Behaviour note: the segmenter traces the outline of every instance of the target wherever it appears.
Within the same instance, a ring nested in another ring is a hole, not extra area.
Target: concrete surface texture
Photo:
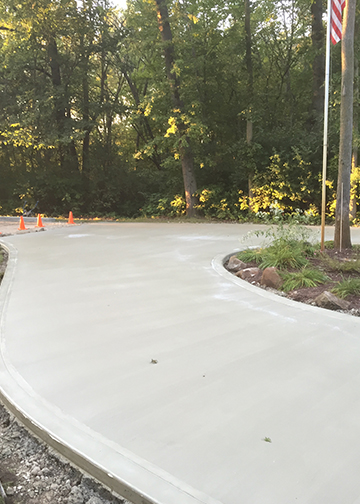
[[[255,226],[223,224],[156,224],[126,223],[82,225],[2,238],[2,243],[10,249],[11,258],[0,293],[1,323],[0,387],[5,398],[31,426],[77,463],[136,503],[180,504],[273,504],[306,503],[347,504],[360,502],[360,319],[292,302],[246,284],[222,269],[222,257],[244,246],[240,238]],[[360,229],[352,230],[353,242],[360,243]]]

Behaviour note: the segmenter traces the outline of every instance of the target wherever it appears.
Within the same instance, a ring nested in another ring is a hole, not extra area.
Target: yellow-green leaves
[[[171,126],[167,129],[165,136],[164,134],[165,137],[169,137],[171,133],[172,134],[176,134],[177,130],[176,120],[174,117],[170,117],[168,120],[168,124]]]

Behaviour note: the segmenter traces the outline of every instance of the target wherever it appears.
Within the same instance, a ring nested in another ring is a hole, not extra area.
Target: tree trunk
[[[314,0],[311,4],[312,28],[311,37],[314,56],[312,64],[313,74],[312,110],[310,116],[310,121],[312,125],[319,124],[323,121],[324,103],[324,79],[325,69],[324,46],[324,33],[322,19],[323,11],[322,4],[322,0]]]
[[[340,117],[340,137],[339,160],[337,191],[337,197],[335,217],[335,225],[334,248],[351,248],[350,225],[349,219],[350,185],[352,146],[353,108],[353,89],[354,67],[354,27],[356,0],[347,0],[344,10],[341,47],[342,65],[341,100]]]
[[[357,189],[358,179],[357,175],[358,161],[358,147],[356,141],[353,146],[352,157],[351,189],[350,190],[350,207],[349,211],[351,219],[355,219],[357,211]],[[355,57],[354,62],[354,93],[353,116],[353,133],[356,139],[358,138],[358,133],[359,107],[358,103],[359,97],[359,66],[358,59],[359,58]],[[358,37],[359,26],[355,19],[355,32],[354,37],[356,41]]]
[[[47,49],[51,73],[51,80],[54,90],[54,97],[55,120],[59,142],[58,151],[61,169],[67,168],[68,171],[72,172],[78,170],[78,160],[74,141],[72,140],[69,145],[64,144],[64,137],[67,133],[66,123],[70,118],[70,113],[67,114],[65,104],[67,102],[62,84],[61,74],[61,70],[58,52],[56,40],[54,36],[50,36],[48,42]]]
[[[83,93],[83,108],[84,134],[83,143],[82,170],[83,174],[87,177],[89,176],[90,168],[90,157],[89,153],[90,141],[90,120],[89,97],[88,70],[87,61],[84,65],[84,72],[82,81]]]
[[[165,0],[156,0],[158,23],[163,43],[163,47],[167,77],[170,85],[172,103],[174,109],[179,110],[181,115],[184,111],[184,106],[180,97],[180,82],[174,70],[174,49],[168,11]],[[197,215],[196,206],[198,202],[196,195],[197,187],[194,171],[193,156],[189,139],[186,135],[186,125],[180,120],[177,131],[180,139],[179,153],[181,161],[186,203],[186,214],[189,218]]]
[[[62,99],[61,86],[61,76],[59,59],[57,45],[55,38],[50,35],[47,46],[47,50],[51,72],[51,79],[54,90],[54,105],[55,119],[58,137],[60,138],[58,149],[59,159],[61,168],[63,168],[64,162],[64,151],[61,138],[64,132],[65,114],[65,107]]]
[[[247,91],[248,89],[248,101],[250,104],[250,109],[252,105],[253,95],[253,75],[252,52],[251,26],[250,20],[251,18],[251,9],[250,0],[245,0],[245,29],[246,51],[246,64],[248,76]]]
[[[122,71],[124,76],[128,84],[134,99],[136,105],[140,110],[140,98],[138,90],[135,84],[123,64]],[[147,142],[149,137],[152,140],[154,140],[154,136],[147,117],[144,115],[144,111],[141,109],[141,118],[144,128],[144,135],[141,135],[139,130],[138,133],[138,144],[139,142],[140,135]],[[154,163],[158,170],[162,170],[161,163],[161,158],[157,150],[157,146],[154,144],[154,153],[150,157],[151,161]],[[137,150],[139,149],[139,145],[137,145]]]
[[[246,132],[246,141],[249,147],[251,146],[253,138],[253,123],[251,118],[253,102],[253,75],[252,52],[251,29],[250,19],[251,9],[250,0],[245,0],[245,31],[246,53],[246,63],[248,78],[247,86],[248,100],[248,112]],[[253,212],[253,199],[254,195],[253,188],[253,181],[254,173],[251,165],[248,175],[248,188],[249,210]]]

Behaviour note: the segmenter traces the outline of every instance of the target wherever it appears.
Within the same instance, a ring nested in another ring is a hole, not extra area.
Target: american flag
[[[334,45],[341,40],[342,36],[342,13],[345,6],[346,0],[332,0],[331,26],[331,40]]]

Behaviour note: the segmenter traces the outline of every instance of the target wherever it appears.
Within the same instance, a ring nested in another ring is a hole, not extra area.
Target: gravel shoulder
[[[21,425],[11,413],[0,402],[0,479],[1,483],[0,492],[4,494],[0,499],[0,503],[11,504],[47,504],[52,503],[75,504],[130,504],[128,501],[114,494],[70,464],[52,449],[33,435]]]

